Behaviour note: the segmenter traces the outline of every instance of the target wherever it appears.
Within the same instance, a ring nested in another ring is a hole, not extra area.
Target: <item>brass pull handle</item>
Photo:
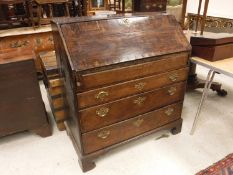
[[[146,99],[146,97],[138,97],[138,98],[134,100],[134,104],[140,105],[139,106],[143,104]]]
[[[103,107],[97,110],[96,111],[96,115],[98,115],[100,117],[104,117],[108,114],[109,110],[109,108],[105,107]]]
[[[21,41],[17,41],[15,42],[10,44],[10,47],[13,48],[19,48],[25,46],[27,46],[29,42],[30,41],[25,41],[19,42]]]
[[[168,93],[170,96],[174,95],[177,90],[176,87],[170,87],[172,88],[168,89]]]
[[[168,116],[169,116],[174,112],[174,108],[169,108],[165,110],[165,114]]]
[[[109,93],[105,91],[101,91],[97,94],[96,94],[95,98],[100,100],[103,101],[109,94]]]
[[[135,83],[135,87],[134,85],[135,89],[136,89],[140,91],[143,90],[143,89],[146,84],[147,83],[141,82],[136,84]]]
[[[110,134],[110,131],[106,130],[102,131],[97,134],[98,137],[102,139],[106,139]]]
[[[176,73],[169,76],[169,78],[170,80],[174,82],[178,79],[179,75]]]
[[[155,3],[153,3],[152,6],[155,7],[158,5]]]
[[[138,119],[137,120],[133,122],[133,125],[137,127],[140,127],[144,121],[144,119],[140,119],[142,118]]]

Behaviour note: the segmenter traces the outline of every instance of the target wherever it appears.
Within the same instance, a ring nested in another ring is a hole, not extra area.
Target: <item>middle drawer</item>
[[[133,117],[138,115],[155,109],[175,102],[183,99],[185,90],[186,82],[181,82],[172,85],[151,91],[137,95],[132,96],[125,98],[109,103],[85,109],[79,111],[78,116],[80,117],[81,125],[81,129],[82,133],[97,129],[117,122]]]
[[[173,83],[183,81],[187,79],[188,72],[188,68],[182,68],[184,69],[179,69],[177,70],[151,76],[121,83],[106,87],[88,91],[87,92],[79,93],[77,94],[78,100],[78,105],[79,109],[105,103],[111,101],[115,100],[132,95],[159,88]]]

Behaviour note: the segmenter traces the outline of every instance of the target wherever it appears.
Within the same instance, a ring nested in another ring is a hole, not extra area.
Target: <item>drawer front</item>
[[[128,120],[97,130],[83,134],[82,135],[82,136],[84,151],[87,154],[101,149],[112,145],[118,143],[146,132],[162,126],[167,124],[180,118],[182,109],[182,103],[177,103],[158,110],[147,113]]]
[[[174,54],[163,56],[162,55],[160,60],[143,63],[121,68],[104,71],[96,73],[93,73],[82,75],[81,86],[83,87],[79,88],[82,92],[82,90],[89,89],[96,87],[101,86],[108,84],[116,83],[128,80],[132,80],[138,78],[140,78],[151,75],[165,72],[185,67],[187,66],[188,57],[188,53],[181,53],[179,54]],[[80,81],[79,83],[78,81],[77,86],[80,86]],[[79,78],[78,76],[77,79]]]
[[[173,85],[162,88],[156,90],[133,96],[132,96],[106,104],[93,107],[82,110],[79,111],[79,115],[81,122],[81,129],[83,133],[109,125],[138,115],[155,109],[163,106],[171,104],[175,102],[183,99],[184,95],[185,88],[186,82],[182,82]]]
[[[175,82],[183,81],[187,79],[188,72],[188,68],[183,68],[185,69],[181,69],[169,72],[151,76],[144,78],[134,80],[106,87],[89,91],[77,94],[78,100],[78,105],[80,109],[83,108],[92,106],[105,103],[111,101],[115,100],[132,95],[159,88],[171,84]]]

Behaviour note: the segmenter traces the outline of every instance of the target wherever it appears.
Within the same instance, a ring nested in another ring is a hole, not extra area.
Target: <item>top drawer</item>
[[[187,66],[188,59],[189,55],[189,53],[185,53],[173,54],[162,56],[160,58],[155,61],[146,62],[139,64],[132,65],[108,70],[92,73],[87,73],[80,76],[82,77],[77,77],[78,81],[77,84],[78,88],[77,88],[79,92],[81,92],[85,90],[103,86],[106,85],[118,83],[123,81],[130,80],[137,78],[144,77],[150,75],[156,74],[169,71],[170,70],[178,69]]]

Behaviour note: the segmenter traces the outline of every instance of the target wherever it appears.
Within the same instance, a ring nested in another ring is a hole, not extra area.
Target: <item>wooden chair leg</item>
[[[41,27],[41,21],[42,13],[42,9],[41,5],[38,5],[37,13],[38,15],[38,26]]]
[[[66,15],[67,16],[69,17],[70,15],[68,3],[65,3]]]

